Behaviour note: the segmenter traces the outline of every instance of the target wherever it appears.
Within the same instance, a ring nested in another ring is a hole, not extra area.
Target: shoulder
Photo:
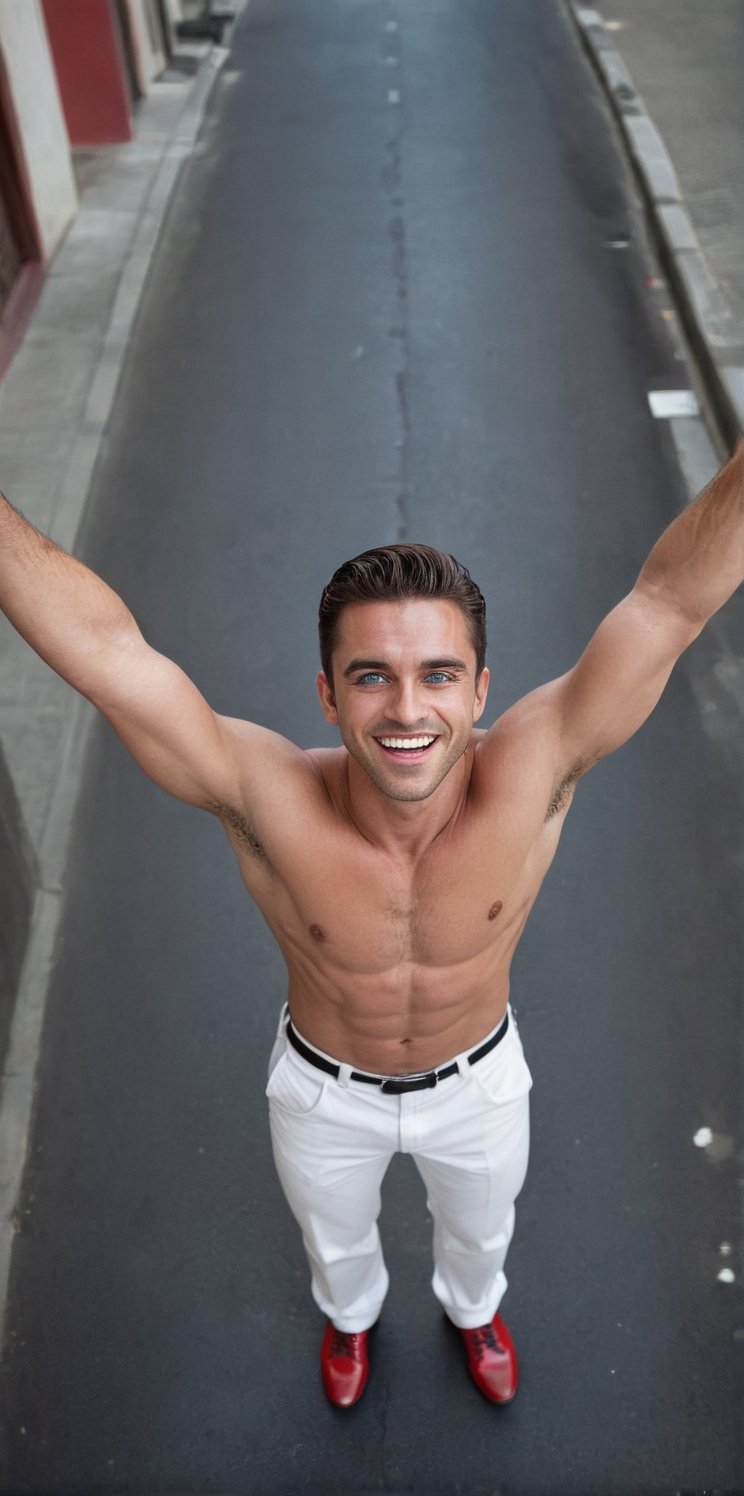
[[[566,789],[575,783],[582,771],[581,765],[568,765],[563,762],[560,723],[560,703],[557,682],[549,682],[530,692],[507,709],[489,729],[475,731],[475,774],[478,785],[485,794],[521,802],[531,815],[550,817],[567,802]]]
[[[245,802],[254,803],[258,797],[262,803],[277,803],[302,793],[311,794],[321,777],[316,757],[318,750],[304,750],[279,733],[255,723],[228,717],[218,717],[218,724],[232,755],[239,801],[232,809],[241,810]],[[224,807],[213,807],[221,813]]]
[[[299,827],[317,826],[326,813],[332,796],[329,789],[335,758],[333,750],[303,749],[278,733],[255,724],[231,718],[220,718],[221,729],[229,737],[235,758],[237,790],[232,803],[215,802],[209,807],[222,822],[236,851],[252,854],[252,859],[271,869],[277,851],[289,837],[295,841]]]
[[[263,794],[284,797],[294,788],[334,798],[346,780],[347,751],[344,747],[330,748],[302,748],[279,733],[254,723],[232,718],[219,718],[223,731],[229,736],[240,770],[240,782],[249,789],[260,789]]]
[[[551,681],[531,691],[504,711],[488,729],[474,729],[473,736],[478,757],[487,762],[491,759],[513,754],[526,755],[529,761],[554,758],[560,735],[560,681]]]
[[[217,716],[221,731],[232,741],[236,751],[242,755],[248,755],[252,758],[264,756],[271,758],[299,759],[306,756],[304,751],[291,741],[275,731],[253,722],[228,716]]]

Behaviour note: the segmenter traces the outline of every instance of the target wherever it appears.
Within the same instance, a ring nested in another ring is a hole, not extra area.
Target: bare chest
[[[287,956],[304,954],[347,973],[376,973],[398,968],[453,969],[493,953],[513,950],[552,855],[547,849],[524,847],[509,841],[497,846],[482,838],[463,838],[432,849],[412,866],[366,847],[360,849],[341,840],[314,849],[312,858],[296,858],[251,890]]]

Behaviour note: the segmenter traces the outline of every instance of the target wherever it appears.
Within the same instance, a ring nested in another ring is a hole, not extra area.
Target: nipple
[[[312,924],[309,928],[309,932],[312,938],[317,942],[322,942],[325,938],[323,930],[316,924]]]
[[[503,907],[503,901],[496,901],[489,910],[488,915],[488,919],[492,921],[497,918]]]

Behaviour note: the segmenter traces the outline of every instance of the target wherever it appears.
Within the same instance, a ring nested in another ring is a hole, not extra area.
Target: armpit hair
[[[237,842],[260,861],[268,865],[268,858],[266,852],[255,831],[245,817],[231,807],[223,804],[215,804],[214,811],[230,830]]]
[[[546,814],[546,821],[551,819],[562,811],[567,808],[571,801],[576,783],[584,771],[584,766],[582,762],[577,762],[556,789],[549,804]]]

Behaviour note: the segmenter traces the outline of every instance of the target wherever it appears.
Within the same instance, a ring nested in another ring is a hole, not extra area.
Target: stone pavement
[[[664,266],[677,299],[720,428],[729,444],[744,430],[744,91],[741,84],[741,61],[744,56],[744,0],[717,0],[712,7],[690,0],[609,0],[602,12],[574,3],[572,8],[592,58],[614,106],[652,215]]]

